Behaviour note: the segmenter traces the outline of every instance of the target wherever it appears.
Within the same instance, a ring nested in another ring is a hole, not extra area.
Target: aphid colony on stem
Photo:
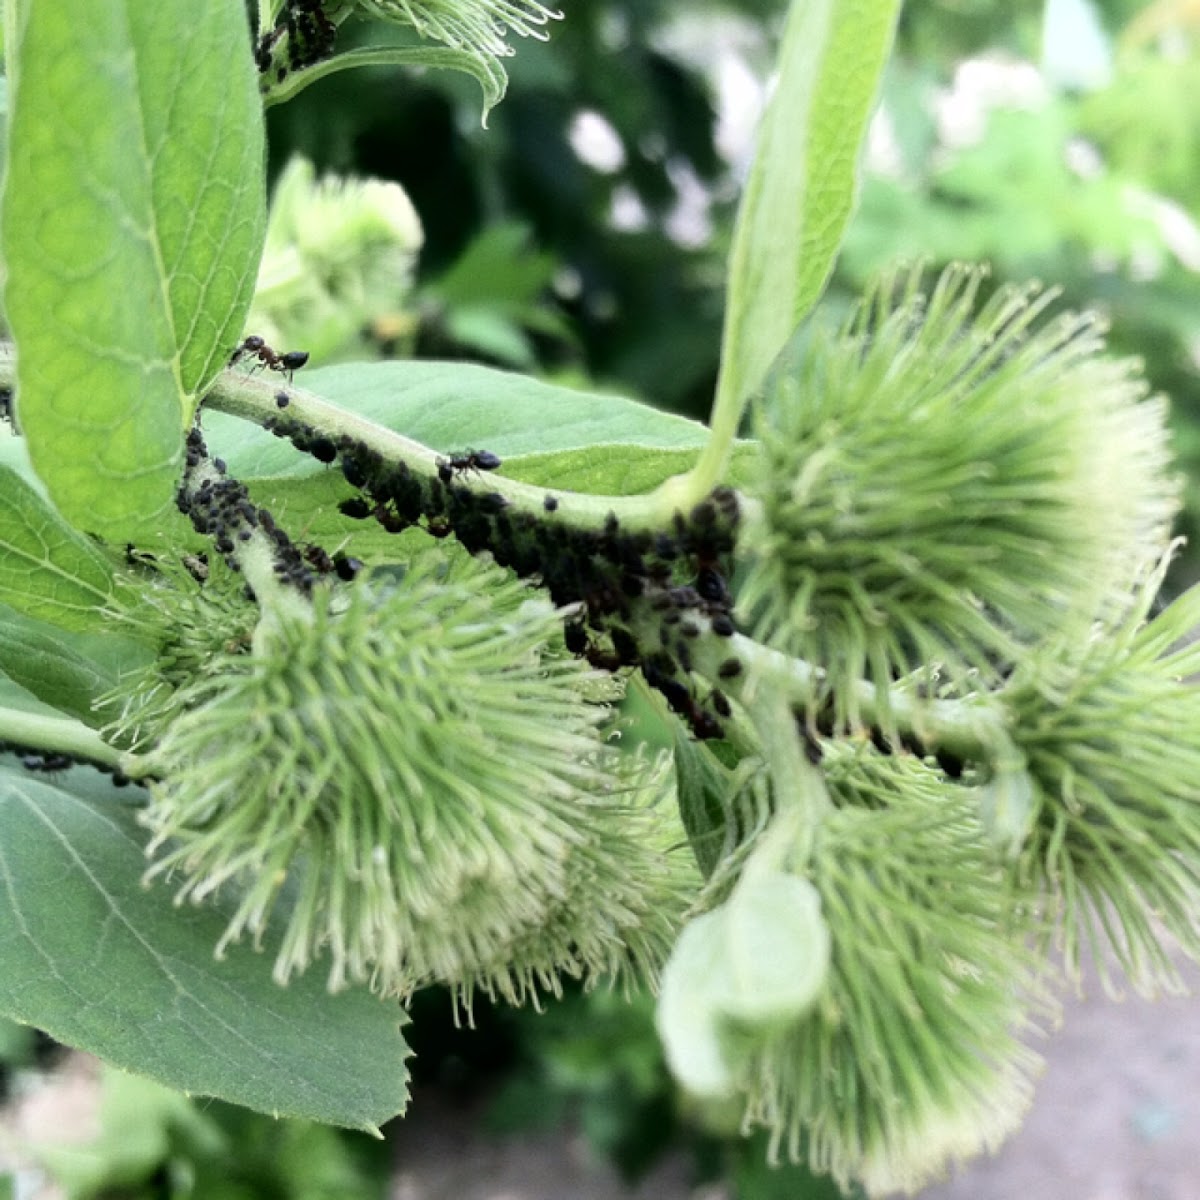
[[[546,494],[540,513],[514,509],[504,495],[482,485],[482,476],[503,466],[500,457],[490,450],[470,448],[435,459],[433,475],[393,461],[348,433],[326,434],[286,411],[278,393],[275,400],[279,413],[263,420],[264,428],[325,464],[337,464],[355,493],[338,503],[340,514],[354,520],[373,519],[389,534],[416,527],[439,539],[452,535],[472,554],[488,551],[499,565],[541,585],[557,607],[575,610],[564,631],[567,648],[599,670],[638,669],[701,739],[720,738],[732,708],[722,693],[697,694],[692,645],[707,631],[726,638],[735,632],[731,595],[724,576],[739,518],[738,498],[731,488],[719,488],[687,514],[676,513],[670,531],[626,530],[611,512],[599,530],[573,527],[559,515],[559,498]],[[317,575],[336,572],[340,578],[353,579],[360,563],[332,556],[318,546],[295,547],[247,501],[240,484],[224,480],[202,485],[189,502],[191,520],[215,537],[217,548],[228,560],[238,531],[230,529],[230,515],[251,511],[280,548],[276,574],[308,594]],[[279,355],[257,338],[247,338],[233,359],[250,355],[270,369],[286,371],[298,365],[294,355]],[[189,438],[189,466],[201,443]]]
[[[672,533],[624,532],[617,517],[610,513],[601,532],[575,529],[522,512],[510,518],[506,499],[497,492],[472,490],[462,479],[466,474],[498,469],[502,462],[493,452],[473,449],[438,460],[436,479],[421,478],[404,463],[386,464],[379,454],[346,434],[334,440],[292,418],[270,418],[265,427],[325,464],[340,459],[344,477],[362,493],[339,503],[341,514],[353,519],[373,518],[390,534],[421,525],[437,539],[454,534],[471,553],[489,550],[497,563],[541,584],[559,607],[578,607],[581,614],[565,624],[565,647],[601,671],[637,668],[700,739],[720,738],[732,711],[727,696],[714,688],[703,700],[694,693],[692,644],[706,629],[723,638],[734,634],[731,596],[722,571],[722,560],[732,549],[738,514],[736,493],[720,488],[688,515],[676,514]],[[235,539],[245,541],[259,525],[275,545],[275,575],[308,596],[318,576],[334,574],[349,582],[363,566],[357,558],[330,554],[318,545],[295,546],[266,510],[253,506],[243,485],[232,479],[205,479],[193,489],[185,477],[179,504],[198,530],[210,536],[230,567],[236,570]],[[196,429],[188,437],[187,462],[190,473],[207,459],[202,436]],[[734,679],[742,669],[737,658],[727,658],[719,667],[721,678]],[[212,459],[212,468],[223,477],[225,464]]]

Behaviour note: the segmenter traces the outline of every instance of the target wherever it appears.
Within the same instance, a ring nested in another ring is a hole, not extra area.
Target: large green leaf
[[[792,0],[781,49],[779,80],[759,131],[756,155],[738,215],[730,264],[718,403],[733,406],[744,400],[762,381],[772,361],[820,295],[829,276],[857,194],[859,157],[894,33],[901,0]]]
[[[704,425],[620,396],[585,392],[545,383],[522,374],[456,362],[394,361],[343,365],[304,372],[303,386],[323,399],[440,451],[462,450],[465,446],[485,447],[508,459],[559,452],[620,446],[652,450],[692,451],[705,443],[707,432]],[[205,414],[204,422],[211,444],[218,445],[232,472],[242,477],[286,476],[303,477],[323,469],[264,431],[218,414]]]
[[[373,1129],[403,1110],[407,1099],[406,1045],[400,1033],[403,1012],[360,989],[330,996],[320,966],[283,989],[270,980],[272,956],[239,945],[218,963],[212,953],[228,917],[213,908],[174,907],[169,889],[142,886],[144,840],[132,808],[98,773],[76,767],[54,782],[0,765],[0,1014],[45,1029],[59,1040],[183,1091],[216,1097],[280,1116],[295,1116],[356,1128]]]
[[[703,425],[629,399],[555,386],[519,374],[463,363],[410,361],[337,366],[304,373],[305,386],[324,399],[442,452],[485,447],[503,456],[503,475],[553,489],[613,495],[643,494],[692,465],[708,434]],[[337,503],[352,493],[336,469],[324,466],[256,426],[219,413],[205,413],[204,422],[209,446],[223,457],[232,473],[249,482],[256,501],[265,505],[294,533],[329,546],[346,544],[351,552],[371,562],[403,555],[398,542],[371,522],[352,522],[339,515]],[[736,444],[731,479],[749,470],[757,455],[754,443]]]
[[[71,629],[94,629],[106,624],[101,609],[112,600],[114,571],[110,562],[94,544],[68,526],[22,477],[8,467],[0,466],[0,601],[20,611]]]
[[[503,457],[502,475],[548,488],[611,495],[643,494],[691,466],[708,435],[704,425],[623,397],[585,392],[542,382],[523,375],[464,363],[418,361],[342,365],[304,373],[304,386],[324,399],[441,452],[486,447]],[[251,483],[255,498],[272,509],[288,528],[325,542],[355,534],[354,551],[367,558],[395,541],[337,515],[336,502],[352,493],[336,469],[325,466],[257,426],[220,413],[205,413],[204,424],[209,447],[225,460],[232,474]],[[729,478],[734,482],[751,469],[758,452],[753,442],[737,442]]]
[[[7,277],[5,303],[17,344],[17,406],[34,465],[63,513],[80,527],[117,540],[159,527],[171,512],[172,488],[181,455],[181,430],[236,339],[250,299],[265,222],[262,119],[243,0],[55,0],[12,0],[10,13],[11,113],[2,231]]]
[[[0,603],[0,670],[47,705],[96,727],[113,716],[96,711],[96,701],[116,688],[122,672],[145,666],[153,656],[153,648],[113,631],[89,634],[68,631],[56,625],[31,618]]]

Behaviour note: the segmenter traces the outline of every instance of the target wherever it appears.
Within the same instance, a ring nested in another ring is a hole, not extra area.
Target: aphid
[[[724,637],[729,637],[733,636],[735,629],[733,621],[727,614],[720,613],[712,617],[711,622],[712,631],[719,636]]]
[[[681,586],[670,589],[669,594],[671,602],[677,608],[699,608],[702,602],[699,593],[693,588],[689,586]]]
[[[336,573],[340,579],[346,582],[352,582],[364,567],[363,561],[340,552],[334,555],[333,562]]]
[[[682,670],[686,673],[690,673],[693,668],[693,663],[690,649],[685,641],[679,639],[674,647],[677,660]]]
[[[558,499],[552,495],[548,494],[544,497],[543,504],[544,509],[548,512],[555,512],[559,504]]]
[[[327,464],[332,463],[337,455],[337,448],[333,441],[324,437],[316,437],[309,447],[309,453],[320,462]]]
[[[721,679],[730,679],[738,677],[742,672],[742,664],[740,660],[736,658],[729,658],[722,662],[718,669],[718,674]]]
[[[308,351],[288,351],[281,354],[273,350],[261,336],[250,335],[235,349],[229,361],[229,366],[233,366],[244,357],[257,358],[259,364],[273,370],[285,374],[290,382],[294,371],[299,369],[307,363],[309,356]]]
[[[615,651],[608,651],[590,644],[586,649],[584,655],[589,664],[599,670],[614,672],[620,668],[622,664],[620,657]]]
[[[386,532],[395,534],[402,532],[409,527],[410,522],[400,515],[389,508],[386,502],[380,502],[375,507],[372,514],[380,525]]]
[[[669,561],[674,560],[678,555],[678,546],[674,539],[666,534],[660,533],[655,536],[654,543],[654,552],[659,558]]]
[[[289,395],[283,391],[275,393],[275,401],[277,406],[281,409],[288,407],[290,400]]]
[[[467,453],[468,467],[479,471],[494,471],[502,465],[502,461],[495,453],[485,450],[476,451],[468,449]]]
[[[636,641],[629,632],[619,627],[615,627],[610,631],[614,649],[622,665],[636,665],[640,659],[640,652]]]
[[[339,503],[338,508],[342,515],[355,520],[365,519],[371,515],[371,506],[366,500],[360,497],[353,497]]]
[[[359,488],[365,487],[368,481],[368,477],[363,465],[355,456],[343,456],[342,465],[343,475],[351,486]]]
[[[714,689],[710,696],[710,700],[715,711],[722,717],[727,718],[731,716],[732,710],[729,702],[726,696],[718,689]]]
[[[720,739],[723,735],[723,730],[719,722],[710,714],[698,706],[694,706],[688,714],[692,730],[698,740],[711,740]]]
[[[659,681],[659,689],[663,695],[672,711],[682,714],[688,711],[693,702],[686,686],[678,680],[664,678]]]
[[[322,574],[332,573],[335,569],[335,562],[322,547],[313,544],[306,547],[303,553],[303,558],[316,570]]]
[[[731,602],[731,597],[724,579],[720,572],[710,566],[704,566],[698,571],[695,582],[696,589],[700,595],[706,602],[727,607]]]

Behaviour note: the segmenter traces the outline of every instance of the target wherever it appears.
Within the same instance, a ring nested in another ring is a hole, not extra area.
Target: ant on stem
[[[234,351],[229,361],[230,368],[245,356],[259,359],[258,364],[286,375],[290,383],[294,371],[304,366],[310,357],[308,351],[290,351],[280,354],[273,350],[261,336],[252,335],[247,337]]]

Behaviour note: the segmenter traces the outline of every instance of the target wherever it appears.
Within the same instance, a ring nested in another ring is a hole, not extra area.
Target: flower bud
[[[1079,976],[1083,948],[1110,950],[1092,955],[1105,978],[1107,961],[1114,957],[1133,984],[1145,992],[1180,989],[1174,951],[1164,932],[1195,959],[1200,959],[1200,717],[1200,643],[1193,639],[1200,620],[1200,589],[1194,588],[1152,619],[1148,618],[1167,566],[1166,557],[1143,584],[1123,619],[1099,623],[1088,638],[1046,646],[1022,664],[1000,696],[1010,712],[1013,738],[1027,762],[1033,785],[1032,827],[1018,864],[1018,876],[1032,891],[1032,908],[1045,909],[1047,900],[1058,922],[1067,970]]]
[[[806,870],[830,944],[828,968],[815,1001],[788,1023],[756,1039],[733,1036],[719,1040],[712,1080],[745,1096],[748,1123],[767,1127],[776,1145],[847,1187],[858,1180],[872,1193],[919,1187],[941,1173],[949,1160],[993,1147],[1016,1126],[1027,1104],[1037,1058],[1017,1040],[1036,1001],[1029,959],[1009,923],[1005,877],[984,837],[973,791],[949,784],[936,770],[909,757],[893,757],[831,741],[823,764],[834,809],[822,820]],[[664,981],[664,1007],[671,981],[670,965]]]
[[[687,859],[664,848],[681,837],[662,798],[670,781],[661,768],[618,750],[600,731],[608,709],[584,698],[591,673],[570,656],[545,652],[561,635],[561,615],[497,571],[472,565],[452,578],[418,565],[397,585],[359,580],[347,595],[318,588],[307,620],[288,613],[259,628],[253,654],[227,658],[222,672],[190,688],[186,706],[151,755],[158,783],[146,818],[159,859],[150,872],[180,878],[179,897],[199,901],[223,888],[239,900],[223,941],[263,933],[273,913],[284,928],[275,974],[282,981],[328,952],[331,987],[364,980],[385,994],[404,995],[433,980],[455,987],[467,998],[476,986],[518,999],[537,986],[554,988],[560,973],[589,978],[633,967],[652,974],[664,957],[687,901]]]
[[[754,561],[739,604],[761,637],[821,668],[814,711],[827,699],[841,728],[859,723],[853,684],[865,676],[884,689],[899,677],[940,664],[949,678],[962,680],[973,667],[983,682],[1000,679],[1024,646],[1067,628],[1085,628],[1095,615],[1121,602],[1141,566],[1162,549],[1177,502],[1177,484],[1170,474],[1164,401],[1150,398],[1134,364],[1105,357],[1097,318],[1068,314],[1041,321],[1053,295],[1003,287],[976,312],[981,274],[951,267],[927,299],[919,292],[919,272],[884,277],[837,336],[819,330],[796,340],[775,367],[756,417],[763,464],[751,487],[762,505],[745,527],[742,548]]]

